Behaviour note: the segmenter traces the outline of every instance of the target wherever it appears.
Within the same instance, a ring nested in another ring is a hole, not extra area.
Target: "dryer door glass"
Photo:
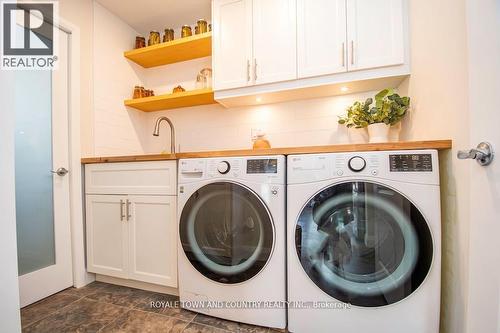
[[[180,238],[185,254],[195,268],[205,276],[220,283],[231,284],[243,282],[255,276],[266,264],[272,252],[274,236],[274,230],[271,217],[266,207],[256,194],[249,189],[237,184],[226,182],[219,182],[204,186],[194,193],[188,200],[182,212],[180,222]]]
[[[433,246],[431,233],[425,219],[416,207],[401,194],[392,189],[379,184],[359,181],[343,183],[327,188],[316,195],[304,206],[296,225],[295,240],[298,257],[306,273],[318,287],[337,300],[359,306],[371,307],[388,305],[399,301],[408,296],[420,286],[430,270],[433,254]]]

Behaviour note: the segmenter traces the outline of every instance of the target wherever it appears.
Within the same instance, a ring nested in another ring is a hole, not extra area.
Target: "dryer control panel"
[[[389,154],[390,170],[392,172],[432,172],[432,154]]]
[[[318,181],[340,178],[377,178],[424,184],[439,184],[438,153],[434,150],[417,150],[415,151],[389,151],[367,152],[339,153],[300,155],[289,155],[287,162],[287,184],[293,184],[308,183]]]

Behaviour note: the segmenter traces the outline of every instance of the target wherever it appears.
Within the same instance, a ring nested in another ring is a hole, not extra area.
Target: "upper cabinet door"
[[[349,70],[356,70],[403,64],[405,59],[404,55],[405,49],[403,11],[403,5],[405,0],[347,0],[347,31],[348,53],[349,57],[348,66]]]
[[[296,52],[296,0],[253,0],[253,36],[254,56],[252,66],[253,71],[252,76],[255,84],[262,84],[297,79]]]
[[[252,84],[251,80],[252,50],[252,0],[214,0],[213,5],[213,48],[214,90],[219,90],[243,87]]]
[[[297,0],[297,9],[298,71],[298,77],[301,78],[345,72],[347,68],[346,20],[346,0]]]

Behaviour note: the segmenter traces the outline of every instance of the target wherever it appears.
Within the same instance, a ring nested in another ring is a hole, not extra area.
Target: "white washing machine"
[[[345,153],[288,156],[287,190],[288,298],[290,305],[288,316],[289,331],[296,333],[330,333],[336,331],[346,333],[370,332],[391,333],[435,333],[439,332],[441,254],[440,197],[438,155],[434,150]]]
[[[286,302],[285,251],[286,224],[285,219],[286,160],[284,156],[267,156],[263,157],[247,157],[183,159],[179,163],[179,190],[178,194],[179,230],[178,266],[179,270],[179,288],[181,304],[184,308],[217,317],[250,324],[279,328],[286,327],[286,308],[282,306]]]

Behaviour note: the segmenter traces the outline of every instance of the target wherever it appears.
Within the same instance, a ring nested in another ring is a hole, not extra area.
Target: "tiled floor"
[[[271,329],[227,321],[173,307],[165,307],[155,308],[151,307],[151,301],[168,302],[177,301],[179,297],[97,282],[95,282],[81,289],[70,288],[22,309],[21,313],[23,332],[45,333],[82,332],[155,332],[216,333],[232,332],[249,333],[270,333]]]

